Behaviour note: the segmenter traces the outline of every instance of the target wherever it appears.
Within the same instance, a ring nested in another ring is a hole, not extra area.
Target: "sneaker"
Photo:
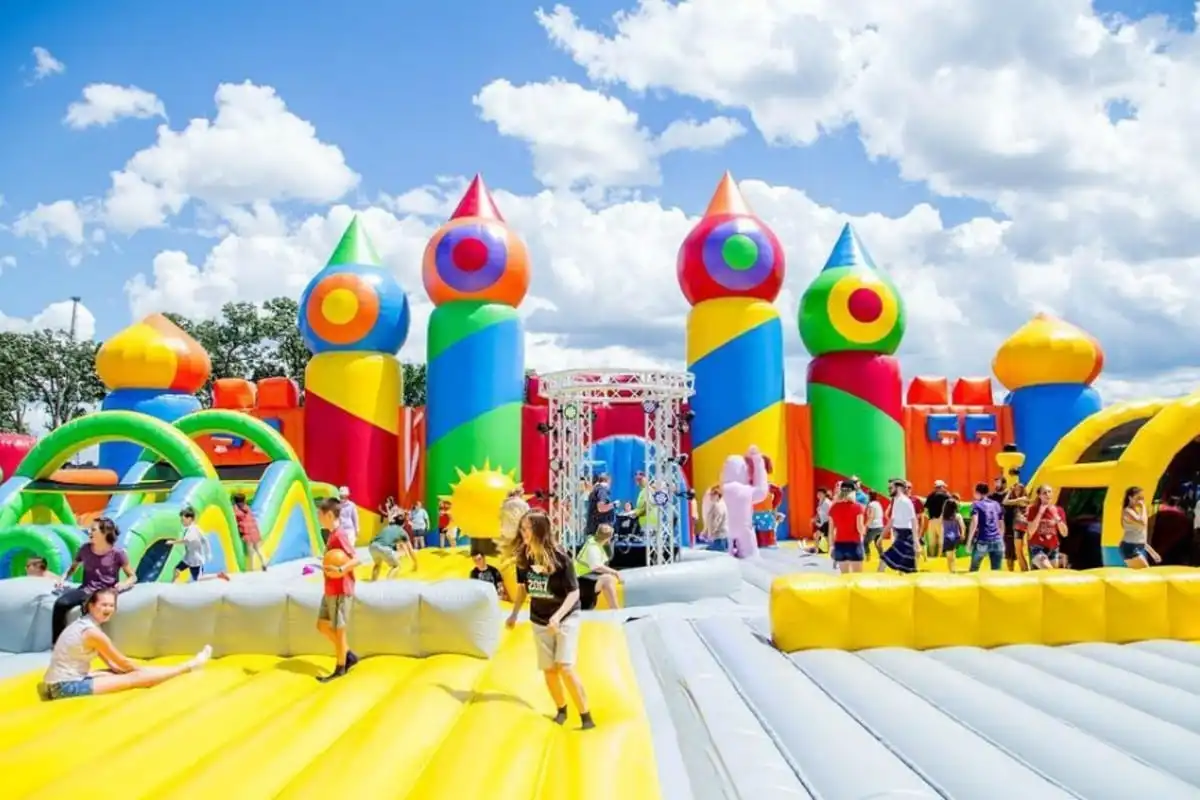
[[[198,652],[188,664],[189,670],[196,670],[202,667],[211,659],[212,653],[212,649],[211,645],[206,645],[202,650]]]

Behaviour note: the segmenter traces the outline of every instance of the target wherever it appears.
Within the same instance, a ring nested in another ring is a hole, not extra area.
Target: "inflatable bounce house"
[[[526,377],[519,309],[529,285],[528,254],[478,178],[424,252],[424,287],[435,308],[428,327],[428,405],[404,409],[398,352],[409,330],[408,300],[355,220],[301,297],[299,328],[312,355],[304,394],[286,378],[213,380],[211,409],[194,396],[212,371],[208,354],[165,316],[142,319],[103,344],[95,365],[109,392],[101,408],[37,439],[0,435],[0,574],[17,576],[32,555],[61,571],[96,513],[113,517],[139,576],[103,629],[128,658],[171,666],[210,645],[212,661],[153,687],[89,698],[73,680],[71,695],[43,703],[52,616],[61,597],[44,575],[0,580],[0,753],[7,797],[56,798],[78,794],[81,774],[95,799],[120,798],[547,798],[677,800],[748,798],[1193,799],[1200,795],[1200,570],[1179,567],[944,574],[834,574],[827,558],[770,545],[773,535],[807,535],[815,489],[853,476],[880,493],[891,478],[906,476],[922,492],[941,479],[962,495],[1002,473],[1053,486],[1068,513],[1075,566],[1117,565],[1120,503],[1127,486],[1143,486],[1155,504],[1154,544],[1168,556],[1164,519],[1184,520],[1200,473],[1200,396],[1103,406],[1092,384],[1104,364],[1100,346],[1081,329],[1042,315],[1000,345],[989,378],[902,377],[896,354],[906,330],[902,294],[847,226],[800,301],[799,336],[811,355],[806,403],[785,398],[783,324],[773,304],[786,276],[783,248],[727,177],[678,254],[677,277],[689,305],[685,360],[695,381],[678,462],[690,487],[740,482],[739,515],[759,520],[739,559],[687,546],[671,562],[620,570],[619,607],[581,610],[577,664],[595,729],[553,692],[563,667],[538,664],[541,643],[490,580],[467,580],[467,554],[427,549],[395,580],[359,581],[352,602],[347,645],[362,659],[334,674],[330,643],[313,625],[323,604],[319,572],[314,500],[345,486],[360,510],[363,540],[379,529],[379,504],[450,501],[455,523],[474,538],[495,537],[501,500],[521,481],[534,503],[546,498],[549,470],[547,399],[553,378]],[[611,473],[618,499],[630,498],[647,449],[644,405],[598,405],[585,466]],[[169,583],[182,507],[193,506],[229,581]],[[250,575],[229,499],[244,492],[257,514],[271,571]],[[72,455],[99,444],[96,468],[72,468]]]
[[[435,308],[428,325],[426,406],[403,408],[402,373],[395,357],[410,329],[407,295],[380,261],[356,218],[301,298],[298,326],[311,353],[304,394],[287,378],[213,380],[211,409],[202,410],[195,394],[212,371],[207,353],[165,317],[156,314],[116,334],[99,351],[96,368],[109,391],[100,412],[72,422],[35,445],[31,437],[0,437],[0,470],[9,477],[0,506],[0,572],[20,571],[20,553],[41,553],[59,565],[78,538],[78,525],[101,512],[118,517],[131,552],[155,556],[140,568],[148,575],[164,571],[170,553],[156,547],[174,528],[174,509],[191,502],[216,526],[214,558],[226,569],[242,566],[240,547],[229,535],[228,494],[248,491],[270,524],[269,551],[274,559],[296,558],[314,551],[311,500],[344,485],[360,509],[363,543],[379,529],[379,509],[390,496],[406,507],[422,501],[431,510],[460,493],[457,525],[475,539],[497,535],[475,504],[484,496],[488,510],[518,483],[536,506],[550,495],[547,405],[536,375],[526,373],[519,308],[531,281],[527,249],[506,222],[480,177],[475,177],[448,222],[433,235],[424,254],[422,282]],[[754,511],[760,544],[809,536],[817,489],[854,476],[868,490],[885,494],[890,478],[905,476],[923,494],[938,479],[966,498],[976,483],[998,477],[997,457],[1008,451],[1022,478],[1054,485],[1080,531],[1104,543],[1082,562],[1115,562],[1120,483],[1156,487],[1176,457],[1160,438],[1186,434],[1187,401],[1125,404],[1104,409],[1092,384],[1103,367],[1103,351],[1093,337],[1063,321],[1041,314],[1004,341],[993,359],[994,377],[1009,393],[997,398],[991,377],[913,377],[905,387],[896,353],[906,332],[903,296],[848,224],[801,299],[797,332],[810,353],[806,403],[785,398],[783,322],[773,304],[785,280],[786,258],[776,235],[751,210],[728,173],[678,252],[680,290],[691,307],[686,330],[686,362],[695,384],[682,441],[682,482],[701,493],[717,483],[726,457],[757,447],[765,457],[771,488]],[[646,459],[643,410],[637,404],[595,407],[585,468],[610,475],[618,502],[634,500],[636,477]],[[100,445],[99,469],[64,469],[69,456],[94,442]],[[696,539],[685,491],[678,493],[681,544]],[[1167,494],[1191,499],[1196,481],[1180,479]]]

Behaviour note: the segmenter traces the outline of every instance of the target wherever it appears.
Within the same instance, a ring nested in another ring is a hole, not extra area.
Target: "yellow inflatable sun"
[[[481,539],[495,539],[500,533],[500,510],[509,492],[518,486],[514,472],[506,473],[491,468],[490,463],[486,462],[482,469],[472,468],[469,474],[457,469],[458,481],[451,485],[451,494],[443,499],[450,501],[450,520],[452,525],[460,530],[460,535]]]

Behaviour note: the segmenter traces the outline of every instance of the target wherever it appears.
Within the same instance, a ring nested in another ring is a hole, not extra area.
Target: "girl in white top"
[[[48,700],[106,694],[137,688],[148,688],[201,667],[211,658],[211,647],[207,646],[186,663],[169,667],[153,667],[134,664],[116,647],[100,627],[114,616],[116,610],[117,592],[112,588],[96,590],[85,601],[82,616],[66,628],[56,642],[43,681],[38,688],[43,699]],[[91,666],[96,657],[105,662],[110,670],[92,671]]]
[[[704,530],[709,542],[707,549],[720,552],[729,552],[729,541],[728,512],[720,484],[712,486],[704,496],[703,513]]]
[[[1148,544],[1148,518],[1143,490],[1139,487],[1130,487],[1126,492],[1123,500],[1122,523],[1122,539],[1120,545],[1121,556],[1127,567],[1134,569],[1143,569],[1148,567],[1151,561],[1161,563],[1161,556]]]

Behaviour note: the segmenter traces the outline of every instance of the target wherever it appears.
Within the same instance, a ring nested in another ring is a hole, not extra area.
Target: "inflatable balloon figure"
[[[732,554],[739,558],[747,558],[757,555],[758,549],[753,523],[754,507],[768,497],[768,472],[764,458],[756,446],[751,446],[745,456],[730,456],[726,458],[721,474],[721,483],[728,516],[729,536]]]

